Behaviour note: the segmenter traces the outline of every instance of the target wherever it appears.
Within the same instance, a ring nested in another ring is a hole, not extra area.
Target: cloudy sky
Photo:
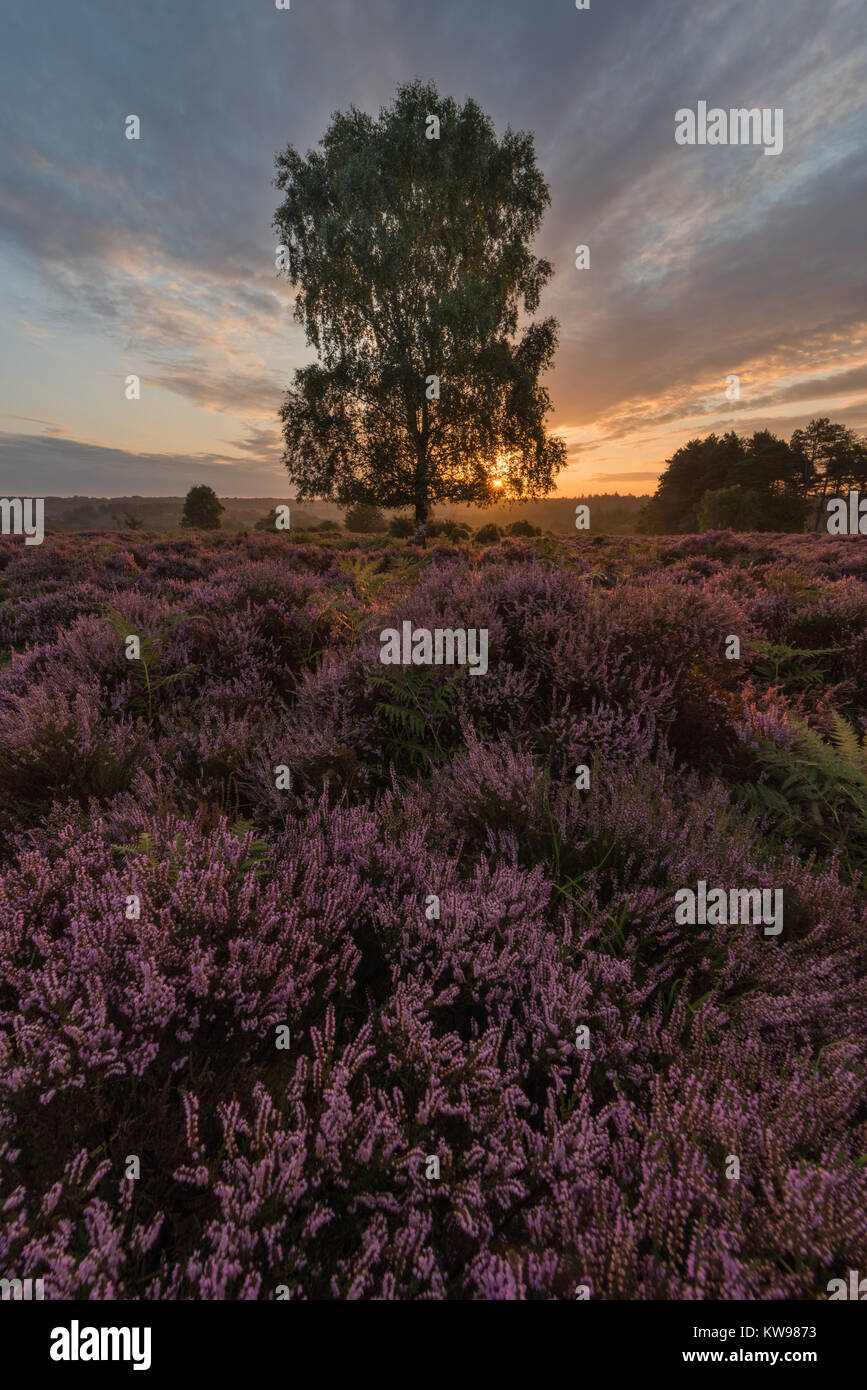
[[[224,495],[285,495],[277,411],[293,371],[312,357],[292,313],[291,286],[275,270],[273,160],[288,142],[305,151],[318,143],[333,111],[355,105],[375,114],[401,82],[418,76],[459,100],[473,95],[502,130],[532,130],[553,201],[535,249],[556,266],[541,308],[561,320],[561,346],[548,382],[555,406],[550,427],[567,440],[569,457],[558,491],[652,491],[664,459],[686,439],[725,427],[785,434],[818,413],[867,431],[867,87],[864,0],[595,0],[582,12],[569,0],[292,0],[288,12],[269,0],[44,0],[4,8],[0,86],[0,494],[178,494],[202,480]],[[782,108],[783,153],[767,157],[760,146],[678,146],[675,111],[703,100],[711,107]],[[123,382],[131,372],[142,378],[141,400],[127,401]],[[575,269],[577,244],[590,246],[590,270]],[[123,135],[129,114],[141,118],[139,142]],[[740,377],[740,401],[725,399],[729,374]]]

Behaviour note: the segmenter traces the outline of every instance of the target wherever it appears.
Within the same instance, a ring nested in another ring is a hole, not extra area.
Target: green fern
[[[375,555],[372,559],[366,559],[360,555],[344,555],[339,562],[340,569],[352,582],[356,593],[363,603],[369,604],[392,576],[387,570],[379,571],[379,557]]]
[[[787,686],[807,686],[824,684],[828,674],[820,664],[803,665],[804,659],[838,654],[842,649],[835,647],[820,649],[800,649],[785,645],[753,640],[750,645],[750,650],[758,654],[759,659],[754,662],[755,672],[764,679],[776,685],[782,683]]]
[[[169,867],[169,882],[173,887],[177,882],[183,857],[184,845],[184,836],[179,833],[173,841],[175,852],[174,856],[164,851],[158,852],[154,836],[148,832],[142,832],[134,843],[117,845],[114,851],[124,856],[144,857],[148,870],[153,871],[166,862]]]
[[[176,885],[181,869],[186,862],[187,844],[184,836],[181,832],[159,849],[152,832],[141,832],[134,843],[118,844],[114,850],[125,857],[143,857],[149,870],[154,871],[161,865],[168,865],[169,884]],[[242,879],[246,876],[258,878],[268,875],[266,862],[271,854],[266,840],[256,837],[251,840],[247,857],[236,865],[235,874]],[[237,819],[231,828],[231,834],[241,841],[256,828],[252,821]]]
[[[838,755],[851,770],[852,774],[867,785],[867,735],[859,735],[855,727],[835,710],[832,715],[831,741]]]
[[[126,855],[134,854],[139,855],[145,855],[148,859],[157,862],[154,858],[155,848],[155,838],[150,832],[141,832],[136,842],[116,846],[117,852]]]
[[[446,753],[439,736],[453,719],[455,698],[462,671],[443,681],[435,669],[414,667],[393,671],[374,672],[368,679],[368,684],[385,696],[374,705],[374,714],[385,721],[384,750],[394,762],[413,766],[426,766],[444,757]],[[433,745],[424,741],[428,734]]]
[[[161,673],[154,669],[161,661],[166,643],[172,631],[181,623],[189,619],[189,615],[183,610],[176,610],[167,617],[155,633],[145,636],[139,635],[139,660],[129,662],[132,677],[141,687],[140,694],[131,701],[132,708],[146,714],[149,725],[153,723],[153,696],[155,691],[172,684],[195,672],[198,668],[194,665],[175,672]],[[130,621],[116,609],[109,606],[102,610],[103,619],[112,631],[121,638],[133,635],[130,631]]]
[[[776,819],[781,837],[825,855],[839,847],[851,878],[859,880],[867,868],[867,741],[839,712],[833,712],[828,742],[802,721],[794,721],[795,743],[790,750],[768,740],[759,741],[758,755],[768,779],[746,788],[748,801],[756,809]]]
[[[248,855],[238,866],[238,872],[243,876],[250,876],[254,878],[260,878],[268,876],[265,862],[270,858],[270,849],[267,841],[257,835],[250,842]],[[231,828],[231,834],[239,840],[256,831],[255,822],[241,818],[235,821]]]

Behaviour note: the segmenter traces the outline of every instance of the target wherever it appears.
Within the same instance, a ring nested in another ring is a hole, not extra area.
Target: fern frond
[[[849,721],[835,710],[832,719],[831,741],[836,751],[861,776],[867,779],[867,742]]]

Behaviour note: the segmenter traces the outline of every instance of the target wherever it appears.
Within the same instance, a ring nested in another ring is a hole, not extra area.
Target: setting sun
[[[492,476],[492,486],[495,488],[502,488],[505,484],[505,475],[508,470],[508,465],[511,455],[498,455],[491,470]]]

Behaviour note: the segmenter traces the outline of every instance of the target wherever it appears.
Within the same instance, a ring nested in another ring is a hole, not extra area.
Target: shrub
[[[218,499],[212,488],[207,485],[196,485],[190,489],[186,497],[180,525],[185,528],[194,528],[210,530],[220,529],[220,516],[225,509]]]
[[[863,705],[867,560],[848,538],[714,534],[666,540],[509,537],[483,551],[443,543],[424,552],[377,536],[299,543],[260,531],[250,536],[50,537],[34,551],[0,537],[0,1183],[0,1268],[44,1278],[51,1299],[272,1299],[279,1284],[299,1299],[574,1299],[578,1282],[605,1299],[808,1299],[823,1295],[829,1277],[867,1266],[864,1079],[867,1068],[867,762]],[[675,893],[699,881],[784,889],[784,933],[770,941],[757,926],[676,925]],[[409,618],[415,625],[487,628],[490,670],[381,665],[379,632]],[[726,634],[742,636],[742,661],[725,659]],[[127,633],[141,637],[142,661],[126,660]],[[135,1185],[123,1176],[128,1153],[143,1160]],[[728,1153],[741,1157],[741,1181],[724,1178]]]
[[[360,504],[349,509],[346,513],[344,522],[346,530],[360,534],[371,534],[385,532],[389,528],[380,510],[374,506]]]
[[[449,540],[456,542],[466,539],[471,533],[471,529],[465,523],[461,523],[451,520],[429,522],[427,528],[427,537],[433,539],[444,537]]]

